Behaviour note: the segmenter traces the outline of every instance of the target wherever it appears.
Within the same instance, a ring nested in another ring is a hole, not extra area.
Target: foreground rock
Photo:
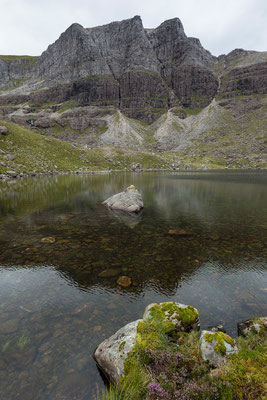
[[[94,354],[94,358],[98,365],[107,377],[112,383],[118,382],[124,370],[124,363],[126,359],[128,354],[132,349],[135,343],[135,339],[137,332],[137,327],[140,320],[137,320],[126,325],[120,329],[113,335],[109,338],[103,341],[96,349]]]
[[[143,202],[141,194],[138,191],[135,187],[136,186],[131,185],[122,192],[112,196],[103,202],[104,205],[113,210],[119,210],[132,213],[136,213],[140,212],[143,208]]]
[[[203,330],[201,334],[200,341],[201,350],[202,354],[202,358],[209,363],[212,367],[217,367],[224,363],[226,358],[230,354],[237,353],[237,347],[235,344],[234,339],[222,332],[207,331]]]
[[[267,329],[267,317],[260,317],[262,318],[257,318],[240,322],[237,325],[238,331],[238,335],[244,336],[244,337],[248,335],[251,332],[257,333],[261,333],[265,330]]]
[[[158,304],[153,303],[146,307],[143,318],[126,325],[109,338],[103,341],[97,348],[94,353],[94,358],[98,365],[110,381],[114,383],[119,382],[120,378],[124,373],[125,362],[129,354],[132,350],[137,341],[140,347],[140,338],[142,335],[142,329],[146,321],[157,321],[156,325],[160,321],[166,334],[171,337],[175,337],[178,332],[189,332],[190,330],[199,328],[199,322],[198,311],[193,307],[173,302],[166,302]],[[144,343],[146,343],[146,336],[143,335]],[[149,344],[152,340],[148,338]]]
[[[170,329],[173,329],[177,332],[189,332],[192,330],[198,330],[200,326],[199,323],[199,318],[198,311],[194,307],[175,302],[166,302],[158,304],[154,303],[147,306],[144,313],[143,317],[144,321],[150,318],[155,318],[163,320],[165,324],[170,324]]]

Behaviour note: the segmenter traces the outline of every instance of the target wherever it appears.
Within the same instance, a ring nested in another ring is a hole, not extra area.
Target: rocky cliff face
[[[209,52],[202,47],[198,39],[188,38],[185,34],[181,21],[177,18],[165,22],[155,29],[144,29],[140,16],[98,27],[87,29],[78,24],[71,25],[39,58],[35,58],[34,62],[22,59],[12,61],[0,60],[0,89],[15,89],[7,95],[14,95],[13,102],[21,102],[17,95],[30,95],[31,91],[35,93],[29,98],[38,103],[52,101],[51,96],[58,98],[58,90],[52,90],[60,85],[60,101],[75,99],[82,104],[94,104],[105,105],[109,102],[124,111],[126,115],[152,122],[170,107],[183,104],[184,106],[193,108],[207,106],[216,93],[218,84],[217,76],[211,69],[215,59]],[[36,93],[36,88],[42,89]],[[17,72],[7,73],[12,70]]]
[[[209,105],[213,99],[231,98],[237,95],[267,94],[267,52],[257,52],[238,49],[216,58],[203,48],[199,40],[195,38],[188,38],[185,33],[181,21],[177,18],[166,21],[154,29],[145,29],[139,16],[133,18],[93,28],[84,28],[78,24],[73,24],[39,57],[15,56],[0,56],[0,105],[13,105],[28,102],[31,106],[40,108],[44,104],[51,103],[56,104],[74,100],[80,106],[111,106],[122,111],[125,116],[145,121],[151,124],[169,110],[178,107],[178,114],[184,118],[186,114],[186,109],[201,109]]]
[[[37,65],[38,57],[22,56],[0,56],[0,91],[2,90],[13,89],[20,86],[32,77],[37,74]]]

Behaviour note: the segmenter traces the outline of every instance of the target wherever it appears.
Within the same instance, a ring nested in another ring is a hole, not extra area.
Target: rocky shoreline
[[[0,182],[11,181],[15,179],[26,178],[31,178],[45,176],[72,175],[98,175],[115,173],[132,172],[138,173],[145,172],[167,172],[171,173],[176,172],[201,172],[222,171],[228,170],[233,171],[265,171],[267,168],[260,168],[232,169],[226,168],[222,170],[220,169],[217,170],[213,169],[184,169],[179,170],[167,169],[153,168],[144,169],[135,171],[131,169],[127,169],[123,170],[119,169],[115,170],[87,170],[69,171],[65,172],[59,171],[41,172],[17,173],[14,171],[10,171],[9,170],[10,174],[0,174]]]
[[[233,386],[233,397],[221,397],[225,385],[230,389],[233,382],[224,382],[225,378],[224,374],[230,364],[243,361],[244,353],[242,342],[227,335],[223,327],[215,327],[198,332],[200,328],[198,311],[194,307],[174,302],[167,302],[158,304],[154,303],[147,306],[142,319],[128,323],[109,338],[103,341],[96,349],[93,356],[98,366],[110,382],[114,385],[115,389],[110,388],[111,394],[123,392],[127,399],[143,399],[147,400],[170,399],[222,399],[257,398],[255,397],[238,397]],[[266,344],[267,334],[267,318],[257,318],[238,323],[238,333],[242,340],[258,340],[258,345]],[[139,386],[142,380],[143,388],[137,388],[136,397],[131,397],[133,381],[133,372],[139,370]],[[192,371],[198,368],[203,370],[197,374],[197,380],[193,378]],[[164,369],[158,369],[164,358]],[[185,361],[189,354],[190,366]],[[206,397],[202,397],[205,391],[210,393]],[[101,399],[111,399],[108,394]],[[177,366],[173,360],[178,358]],[[188,387],[195,389],[191,392]],[[198,393],[199,397],[194,397]]]

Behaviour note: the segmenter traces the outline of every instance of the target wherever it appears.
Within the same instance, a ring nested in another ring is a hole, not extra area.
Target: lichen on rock
[[[204,336],[205,341],[211,343],[212,343],[215,338],[216,344],[216,345],[214,348],[214,350],[218,353],[222,355],[225,355],[226,353],[226,349],[225,342],[229,343],[230,345],[234,347],[234,340],[228,335],[222,332],[217,332],[209,333],[207,332]]]
[[[193,329],[199,329],[199,318],[198,311],[194,307],[174,302],[166,302],[164,303],[156,304],[152,304],[147,307],[143,316],[144,320],[151,318],[154,318],[162,322],[164,327],[166,327],[166,331],[174,329],[174,331],[179,332],[188,332]]]
[[[202,357],[205,361],[208,361],[211,366],[217,367],[225,362],[226,356],[233,353],[237,353],[237,347],[234,340],[228,335],[222,332],[218,332],[206,331],[205,330],[201,332],[200,342]]]
[[[130,213],[136,213],[140,212],[143,208],[143,203],[142,196],[139,192],[135,187],[134,185],[131,185],[124,190],[124,191],[114,195],[110,197],[102,203],[104,205],[113,210],[119,210],[124,211]]]

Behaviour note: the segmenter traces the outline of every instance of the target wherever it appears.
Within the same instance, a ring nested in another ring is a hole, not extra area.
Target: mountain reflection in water
[[[94,349],[103,339],[131,320],[140,318],[147,303],[174,300],[193,305],[199,310],[202,328],[223,323],[229,334],[236,335],[236,322],[253,316],[266,314],[266,293],[267,283],[264,247],[266,240],[266,219],[263,214],[266,202],[266,173],[220,172],[188,173],[149,173],[137,174],[125,173],[94,176],[62,176],[20,180],[3,183],[0,190],[0,336],[2,347],[0,362],[0,399],[91,399],[97,386],[101,388],[103,384],[91,356]],[[137,217],[111,212],[101,205],[102,200],[130,185],[134,184],[142,193],[145,207],[143,213]],[[168,236],[169,229],[183,229],[194,233],[191,237]],[[129,276],[133,284],[125,289],[116,282],[121,275]]]

